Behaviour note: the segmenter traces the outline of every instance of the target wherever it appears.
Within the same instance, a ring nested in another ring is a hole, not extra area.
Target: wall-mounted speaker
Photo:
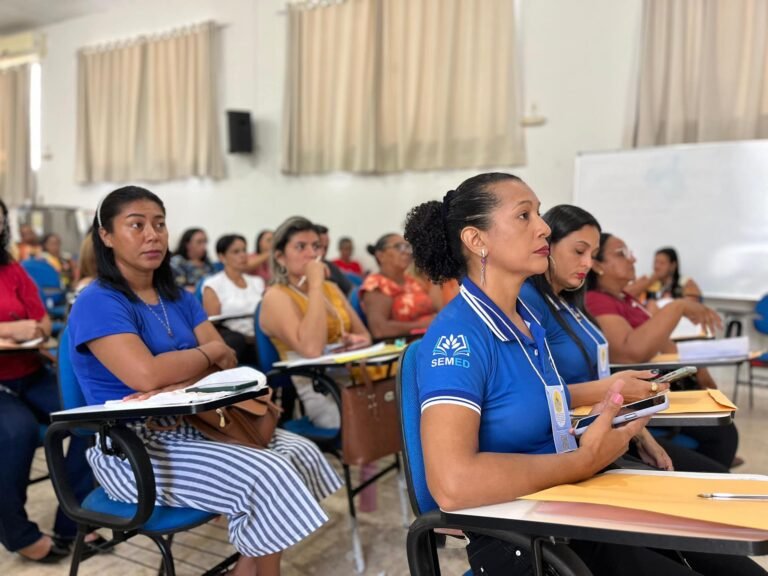
[[[250,113],[245,111],[239,111],[229,110],[227,113],[229,141],[229,153],[249,153],[253,152],[253,133]]]

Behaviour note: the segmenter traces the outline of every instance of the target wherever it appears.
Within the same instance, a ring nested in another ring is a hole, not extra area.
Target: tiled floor
[[[351,550],[345,493],[342,489],[324,503],[330,517],[330,523],[285,554],[282,567],[284,576],[327,575],[351,575],[355,573]],[[378,490],[378,506],[376,512],[361,512],[359,518],[367,565],[365,574],[373,576],[396,576],[408,574],[405,547],[406,530],[403,526],[396,479],[390,476],[380,482]],[[768,420],[768,390],[760,389],[756,393],[754,410],[748,408],[746,390],[742,388],[741,406],[737,419],[741,439],[739,453],[747,462],[737,472],[768,474],[768,436],[765,431]],[[174,545],[178,576],[201,574],[203,566],[210,567],[231,552],[223,524],[212,524],[196,529],[193,533],[179,535]],[[80,571],[83,576],[102,576],[155,575],[160,558],[149,540],[138,538],[117,547],[115,552],[94,557],[83,564]],[[0,549],[0,574],[18,576],[45,576],[64,575],[68,573],[68,561],[56,566],[43,566],[25,561]],[[29,488],[29,515],[45,529],[51,528],[55,498],[49,482],[42,482]],[[449,539],[448,548],[441,552],[443,573],[447,575],[460,575],[467,569],[466,557],[459,541]],[[727,395],[732,393],[732,370],[724,370],[716,376]],[[35,468],[44,470],[45,464],[41,452],[36,460]],[[768,568],[768,557],[759,562]],[[217,555],[202,554],[200,549]]]

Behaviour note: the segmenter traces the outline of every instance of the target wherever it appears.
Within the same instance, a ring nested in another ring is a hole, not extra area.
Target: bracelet
[[[208,368],[210,368],[214,365],[209,355],[199,347],[196,347],[195,350],[199,351],[205,357],[208,362]]]

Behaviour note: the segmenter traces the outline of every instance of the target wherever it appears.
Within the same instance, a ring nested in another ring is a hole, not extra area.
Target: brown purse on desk
[[[399,411],[395,396],[395,377],[391,376],[373,382],[363,360],[359,365],[359,370],[353,371],[353,385],[341,389],[342,406],[342,450],[344,463],[348,465],[363,465],[401,451]],[[356,382],[354,375],[358,374],[360,382]]]
[[[282,410],[271,401],[271,388],[267,395],[216,409],[184,417],[185,421],[194,427],[204,436],[210,440],[226,443],[237,444],[261,449],[266,448],[271,440],[277,425]]]

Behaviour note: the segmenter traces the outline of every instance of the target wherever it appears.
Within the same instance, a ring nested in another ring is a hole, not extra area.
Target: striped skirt
[[[132,428],[144,441],[154,470],[158,505],[190,508],[226,515],[229,520],[229,539],[242,556],[256,557],[279,552],[300,541],[325,523],[329,519],[317,502],[342,487],[341,480],[316,446],[302,437],[280,429],[276,430],[268,450],[260,450],[242,446],[209,441],[188,424],[184,423],[176,429],[168,431],[150,430],[139,424]],[[136,484],[128,461],[102,454],[98,443],[86,453],[88,460],[99,482],[111,498],[124,502],[137,502]]]

